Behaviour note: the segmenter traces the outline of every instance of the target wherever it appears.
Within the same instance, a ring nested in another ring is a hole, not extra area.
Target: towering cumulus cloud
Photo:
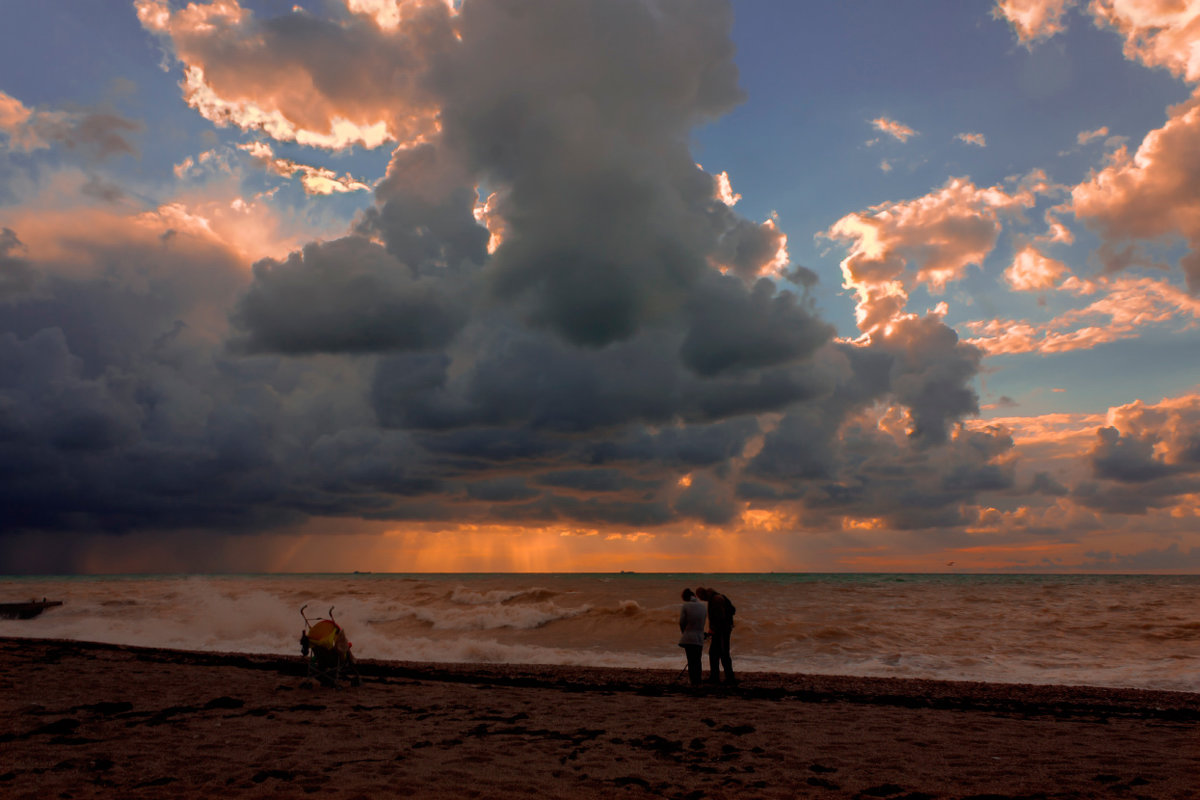
[[[691,131],[742,101],[725,0],[534,0],[350,2],[321,18],[301,9],[262,19],[232,0],[179,5],[137,0],[138,17],[174,62],[185,102],[206,118],[257,139],[240,147],[280,174],[316,170],[279,156],[262,139],[332,150],[392,147],[386,175],[373,185],[376,200],[343,235],[248,265],[209,226],[166,211],[122,218],[94,214],[71,222],[30,215],[7,220],[0,242],[0,302],[11,304],[0,340],[0,397],[0,468],[23,477],[0,484],[11,530],[260,529],[327,517],[647,528],[691,521],[717,525],[774,518],[915,528],[961,525],[977,494],[1011,485],[1004,430],[967,431],[957,423],[978,409],[972,388],[982,351],[960,341],[937,313],[919,317],[902,308],[916,283],[941,288],[991,251],[1004,213],[1025,203],[1022,192],[955,179],[924,199],[882,206],[842,219],[828,235],[851,245],[844,278],[859,298],[863,339],[838,342],[806,292],[814,274],[788,263],[786,236],[774,224],[737,215],[729,177],[705,173],[688,147]],[[10,108],[5,118],[28,147],[47,135]],[[347,175],[332,192],[367,187]]]

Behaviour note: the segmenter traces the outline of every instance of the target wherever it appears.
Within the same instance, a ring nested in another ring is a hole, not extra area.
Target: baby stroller
[[[299,609],[306,626],[300,637],[301,651],[307,662],[307,672],[306,681],[316,680],[323,685],[340,688],[339,682],[345,673],[352,686],[358,686],[361,682],[351,651],[352,645],[341,626],[333,619],[333,606],[329,611],[328,619],[309,620],[304,614],[307,604]]]

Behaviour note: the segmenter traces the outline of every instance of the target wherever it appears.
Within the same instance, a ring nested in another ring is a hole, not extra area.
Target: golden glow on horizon
[[[991,555],[1003,553],[1060,553],[1074,547],[1074,542],[1033,542],[1026,545],[978,545],[971,547],[955,547],[949,552],[977,555]]]

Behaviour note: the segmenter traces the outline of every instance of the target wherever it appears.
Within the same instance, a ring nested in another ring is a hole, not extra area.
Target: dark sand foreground
[[[0,638],[0,798],[207,798],[211,797],[432,798],[687,798],[1200,797],[1200,694],[747,673],[737,689],[693,693],[674,672],[496,665],[470,666],[363,662],[363,685],[339,690],[304,686],[302,662],[297,658],[196,653],[54,641]]]

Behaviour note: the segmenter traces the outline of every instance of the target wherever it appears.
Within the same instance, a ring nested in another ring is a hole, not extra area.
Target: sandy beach
[[[7,798],[320,797],[333,798],[723,798],[1200,797],[1200,694],[1150,691],[747,673],[738,688],[693,690],[675,672],[505,665],[454,665],[363,661],[361,686],[336,689],[306,685],[301,658],[186,652],[61,641],[0,639],[0,795]]]

